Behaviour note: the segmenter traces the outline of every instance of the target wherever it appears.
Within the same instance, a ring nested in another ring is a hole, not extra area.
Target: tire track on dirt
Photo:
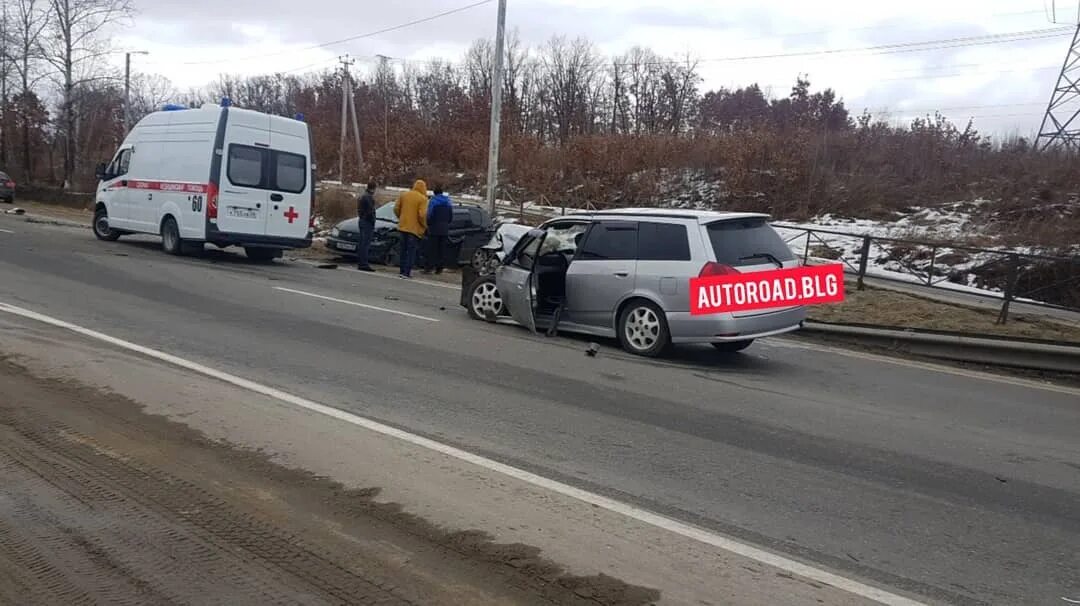
[[[236,511],[198,486],[156,469],[142,469],[63,426],[49,426],[46,431],[30,428],[10,415],[0,414],[0,424],[8,428],[2,448],[4,484],[15,493],[9,513],[25,531],[5,533],[4,549],[21,561],[30,560],[34,565],[20,569],[29,575],[28,584],[49,589],[50,597],[72,604],[90,599],[114,604],[182,601],[201,586],[228,604],[267,604],[304,602],[347,603],[376,599],[383,603],[410,604],[408,600],[333,562],[306,546],[302,540]],[[66,570],[94,570],[92,575],[76,575]],[[43,557],[36,545],[42,545],[51,557]]]
[[[396,504],[375,502],[378,488],[352,489],[305,471],[283,468],[263,454],[212,441],[182,425],[144,412],[132,401],[66,381],[32,377],[0,355],[0,604],[158,604],[189,603],[235,605],[258,604],[594,604],[636,606],[654,602],[659,594],[604,575],[572,577],[528,545],[494,543],[483,532],[444,530],[404,511]]]

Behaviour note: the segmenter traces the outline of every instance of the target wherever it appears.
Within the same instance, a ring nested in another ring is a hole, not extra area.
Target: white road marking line
[[[361,272],[354,267],[347,267],[343,268],[339,266],[339,270],[351,271],[362,275],[385,279],[391,279],[410,283],[436,287],[455,290],[459,290],[461,287],[450,284],[416,278],[406,281],[400,279],[396,273],[388,272]],[[312,266],[316,266],[322,263],[320,263],[303,259],[296,259],[295,262]]]
[[[0,302],[0,311],[27,318],[60,328],[165,362],[298,407],[325,415],[341,421],[427,449],[586,503],[655,527],[818,582],[827,584],[852,594],[892,606],[922,606],[923,603],[789,558],[635,506],[593,493],[414,434],[227,373],[163,352],[139,345],[26,309]]]
[[[16,232],[8,230],[4,229],[0,229],[0,233],[14,234]]]
[[[1080,395],[1080,389],[1063,385],[1000,375],[979,371],[941,365],[913,360],[907,360],[873,353],[851,350],[820,344],[782,339],[770,339],[761,341],[761,345],[782,348],[807,350],[815,352],[827,352],[842,356],[867,360],[969,378],[1070,395]]]
[[[1080,389],[1018,378],[1009,377],[985,372],[969,370],[930,363],[922,362],[823,345],[802,344],[781,338],[762,340],[760,344],[782,347],[823,351],[847,357],[872,360],[878,362],[958,376],[1067,394],[1080,394]],[[412,283],[456,290],[461,288],[457,286],[425,280],[411,280]],[[400,280],[396,275],[374,273],[369,275]],[[298,260],[303,263],[315,265],[307,261]]]
[[[389,313],[432,322],[439,322],[440,319],[410,313],[392,309],[370,305],[342,299],[320,295],[308,292],[281,287],[274,287],[274,290],[305,296],[368,309]]]

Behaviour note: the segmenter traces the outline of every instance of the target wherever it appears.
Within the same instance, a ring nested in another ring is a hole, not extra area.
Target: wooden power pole
[[[357,111],[355,105],[355,92],[353,89],[351,77],[348,80],[348,96],[350,112],[358,162],[358,169],[363,176],[364,168],[360,131],[358,126]]]
[[[350,101],[351,93],[349,66],[355,62],[346,55],[339,58],[343,66],[341,127],[339,153],[339,179],[343,186],[345,184],[344,173],[345,145],[346,147],[348,110]]]
[[[496,216],[496,204],[499,158],[499,152],[502,100],[505,20],[506,16],[506,0],[499,0],[498,6],[496,39],[491,96],[492,103],[490,119],[490,134],[486,199],[492,216]]]

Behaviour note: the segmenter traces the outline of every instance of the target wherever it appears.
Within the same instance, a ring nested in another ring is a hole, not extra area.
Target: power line
[[[638,62],[614,60],[604,61],[605,66],[618,63],[622,67],[641,66],[655,66],[748,61],[811,56],[826,56],[857,53],[867,53],[873,55],[879,55],[929,51],[974,46],[997,44],[1062,37],[1070,33],[1072,28],[1059,27],[1023,31],[913,42],[893,43],[863,47],[801,51],[795,51],[784,53],[677,60],[668,59]],[[389,57],[391,60],[405,64],[428,64],[438,59],[410,59],[398,57]],[[442,62],[444,66],[454,69],[460,69],[464,67],[460,62]]]
[[[1035,30],[924,41],[887,44],[863,47],[836,49],[824,49],[812,51],[796,51],[784,53],[739,56],[702,59],[698,62],[727,62],[781,58],[856,53],[867,52],[873,54],[885,54],[931,50],[990,44],[997,44],[1036,39],[1066,36],[1073,28],[1046,28]],[[659,64],[684,63],[683,61],[664,61],[645,64]]]
[[[737,39],[736,42],[741,42],[761,40],[793,38],[824,34],[841,31],[853,32],[860,31],[867,31],[885,29],[898,29],[897,24],[880,24],[871,26],[848,28],[837,28],[799,32],[786,32],[771,36],[759,36]],[[998,17],[1020,16],[1044,13],[1044,10],[1028,10],[1026,11],[1020,11],[990,14],[984,16],[993,18]]]
[[[249,56],[240,58],[232,57],[214,60],[181,62],[182,65],[202,65],[253,60],[320,49],[362,39],[369,38],[429,22],[491,3],[495,0],[480,0],[470,4],[415,20],[369,32],[297,49]]]

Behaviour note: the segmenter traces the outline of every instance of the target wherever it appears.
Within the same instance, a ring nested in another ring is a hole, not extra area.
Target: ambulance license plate
[[[231,206],[226,208],[228,216],[237,218],[248,219],[256,219],[257,215],[256,211],[252,209]]]

